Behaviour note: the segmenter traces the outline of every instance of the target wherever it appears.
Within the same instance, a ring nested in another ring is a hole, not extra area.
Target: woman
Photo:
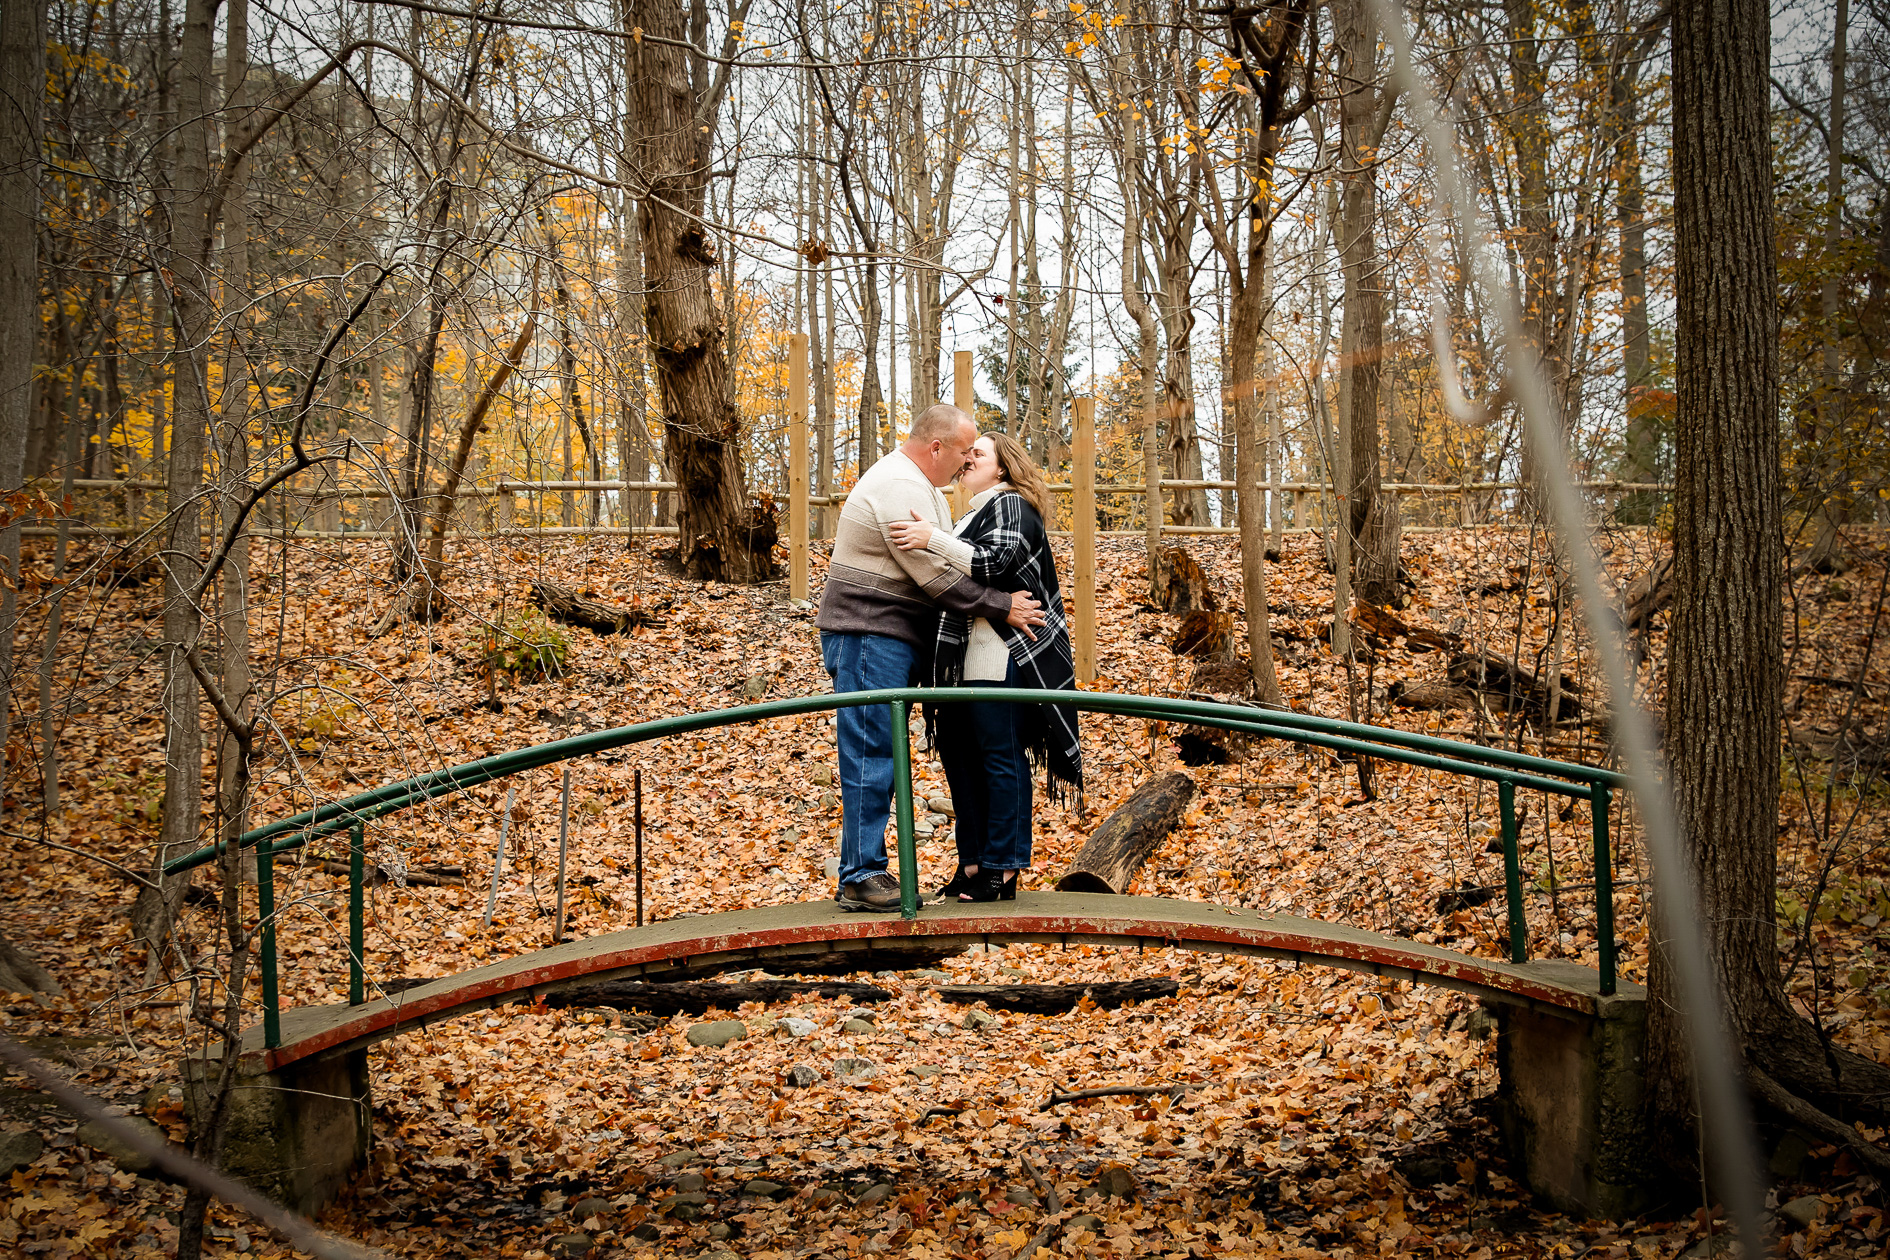
[[[1027,589],[1043,606],[1047,621],[1035,635],[948,612],[942,616],[933,662],[933,686],[1011,686],[1045,690],[1074,690],[1073,660],[1056,571],[1044,523],[1049,495],[1042,475],[1019,442],[1002,433],[979,437],[960,485],[971,494],[969,513],[950,534],[917,520],[892,526],[893,541],[904,550],[927,549],[992,589]],[[1018,873],[1031,863],[1033,793],[1029,763],[1046,765],[1054,793],[1057,782],[1081,790],[1081,758],[1075,709],[1071,706],[968,702],[928,706],[936,743],[954,801],[959,871],[940,893],[964,901],[1012,900]]]

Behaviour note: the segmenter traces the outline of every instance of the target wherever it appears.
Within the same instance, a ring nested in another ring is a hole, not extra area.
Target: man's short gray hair
[[[957,435],[962,426],[974,423],[971,417],[957,407],[940,401],[919,414],[911,429],[910,440],[921,443],[928,443],[935,440],[948,441]]]

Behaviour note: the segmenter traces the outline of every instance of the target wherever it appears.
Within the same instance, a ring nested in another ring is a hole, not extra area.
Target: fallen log
[[[766,980],[734,983],[704,981],[680,982],[603,981],[567,988],[545,996],[546,1007],[609,1007],[646,1011],[661,1015],[700,1014],[712,1009],[732,1010],[747,1002],[774,1003],[796,998],[812,997],[874,1003],[888,999],[893,995],[885,988],[857,982]]]
[[[1547,682],[1523,666],[1482,651],[1460,651],[1453,655],[1445,671],[1448,681],[1481,694],[1489,700],[1493,708],[1506,712],[1519,710],[1538,721],[1545,715],[1548,702]],[[1584,711],[1577,695],[1582,689],[1580,684],[1567,673],[1561,675],[1558,721],[1576,721]]]
[[[1387,690],[1387,698],[1391,703],[1402,707],[1431,710],[1468,710],[1474,707],[1476,698],[1470,689],[1445,681],[1427,680],[1408,684],[1401,680],[1395,680]]]
[[[1075,1009],[1087,996],[1097,1009],[1116,1009],[1129,1002],[1149,1001],[1176,996],[1179,989],[1178,981],[1172,978],[1146,978],[1130,981],[1087,984],[1037,984],[940,986],[932,991],[944,1001],[960,1004],[984,1003],[994,1009],[1037,1014],[1060,1014]]]
[[[532,582],[532,599],[552,620],[588,629],[600,634],[617,634],[634,627],[663,627],[667,621],[642,607],[622,607],[586,597],[573,589],[535,578]]]
[[[1180,821],[1197,788],[1193,779],[1177,770],[1144,782],[1095,829],[1071,868],[1056,884],[1058,891],[1116,893],[1126,893],[1138,871]]]

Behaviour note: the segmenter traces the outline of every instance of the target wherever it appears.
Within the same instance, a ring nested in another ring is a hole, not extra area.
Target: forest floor
[[[1045,983],[1174,976],[1176,998],[1041,1017],[945,1005],[919,974],[856,975],[891,990],[866,1032],[842,1032],[852,1002],[808,1000],[660,1020],[513,1005],[404,1036],[371,1052],[375,1145],[371,1167],[319,1219],[324,1228],[396,1254],[423,1256],[857,1256],[1016,1258],[1038,1237],[1066,1256],[1377,1255],[1670,1257],[1709,1254],[1728,1226],[1697,1194],[1630,1222],[1577,1221],[1533,1206],[1500,1150],[1490,1021],[1463,995],[1337,971],[1175,952],[1017,946],[949,958],[941,968],[960,983]],[[680,581],[640,542],[466,544],[455,556],[449,619],[368,637],[392,596],[384,544],[259,545],[253,574],[255,667],[279,695],[254,818],[259,822],[409,774],[571,734],[673,714],[829,690],[810,610],[791,605],[784,581],[749,588]],[[69,595],[57,686],[62,802],[44,825],[31,749],[10,774],[0,933],[35,952],[66,994],[4,1007],[6,1035],[30,1040],[98,1098],[184,1137],[176,1062],[207,1034],[193,1012],[220,1009],[215,911],[192,904],[178,929],[182,959],[152,978],[125,922],[133,887],[104,862],[141,868],[154,843],[162,780],[159,595],[153,583]],[[1366,801],[1354,766],[1313,750],[1268,743],[1239,765],[1187,767],[1201,788],[1181,826],[1142,871],[1135,893],[1267,907],[1495,957],[1504,930],[1502,897],[1455,909],[1446,895],[1501,884],[1494,792],[1437,774],[1382,764]],[[1790,725],[1780,836],[1780,941],[1794,999],[1843,1045],[1890,1063],[1890,798],[1882,773],[1890,695],[1882,621],[1886,551],[1879,537],[1849,573],[1795,579],[1788,634]],[[573,765],[570,934],[616,931],[633,916],[632,780],[642,772],[649,912],[655,919],[832,896],[823,863],[838,848],[831,725],[810,716],[640,746]],[[559,821],[559,770],[550,767],[375,824],[369,857],[391,871],[459,867],[464,886],[379,883],[370,896],[367,965],[373,982],[444,975],[549,944]],[[120,1169],[18,1075],[0,1087],[0,1154],[43,1140],[0,1197],[0,1246],[30,1256],[169,1254],[182,1189]],[[1554,606],[1540,538],[1521,530],[1406,535],[1411,597],[1403,621],[1535,668],[1548,657]],[[1603,763],[1606,733],[1569,723],[1548,740],[1492,702],[1474,712],[1406,710],[1387,699],[1393,684],[1441,680],[1449,652],[1362,635],[1353,693],[1360,719]],[[1595,961],[1588,815],[1525,793],[1524,848],[1532,954]],[[1885,1194],[1831,1148],[1775,1155],[1784,1254],[1883,1255]],[[1296,710],[1351,716],[1345,667],[1326,650],[1332,588],[1316,540],[1290,535],[1271,579],[1281,681]],[[1040,803],[1032,887],[1053,882],[1099,819],[1150,774],[1178,767],[1173,732],[1139,721],[1084,716],[1088,814]],[[1099,554],[1099,690],[1179,692],[1188,671],[1167,646],[1178,620],[1146,607],[1140,543],[1105,539]],[[317,864],[329,851],[279,863],[284,1004],[346,1000],[346,879]],[[557,580],[660,621],[618,636],[546,626],[528,611],[531,579]],[[1629,807],[1615,838],[1624,976],[1645,974],[1644,855]],[[491,624],[565,645],[558,677],[488,667]],[[213,1206],[212,1251],[281,1257],[286,1245],[239,1212]],[[1043,1110],[1053,1087],[1190,1084],[1179,1099],[1120,1097]],[[1626,585],[1660,546],[1640,530],[1602,538],[1611,578]],[[1226,606],[1241,602],[1233,542],[1190,541]],[[494,923],[481,926],[504,803],[517,786]],[[742,1018],[750,1036],[723,1049],[689,1045],[690,1024]],[[1579,705],[1599,712],[1602,685],[1583,650],[1567,668]],[[679,1178],[696,1175],[707,1200],[692,1220],[662,1211]],[[51,589],[48,547],[30,556],[27,607]],[[948,873],[943,834],[921,843],[928,887]],[[1658,704],[1659,629],[1639,684]],[[918,755],[921,794],[945,792],[935,761]],[[1030,1166],[1057,1188],[1062,1213],[1046,1213]],[[783,1186],[781,1200],[740,1194],[756,1178]],[[21,669],[37,669],[39,638],[22,635]],[[814,1025],[801,1037],[774,1026],[791,1015]],[[31,695],[15,730],[40,729]],[[935,1105],[962,1113],[919,1126]]]

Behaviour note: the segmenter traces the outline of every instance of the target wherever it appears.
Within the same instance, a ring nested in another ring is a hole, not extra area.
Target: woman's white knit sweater
[[[979,617],[971,620],[963,673],[964,682],[1003,682],[1007,679],[1010,660],[1008,648],[989,620]],[[926,548],[955,569],[966,574],[970,573],[974,548],[959,536],[983,506],[998,494],[1013,491],[1009,484],[1000,484],[971,497],[967,513],[957,522],[952,533],[934,528]]]

